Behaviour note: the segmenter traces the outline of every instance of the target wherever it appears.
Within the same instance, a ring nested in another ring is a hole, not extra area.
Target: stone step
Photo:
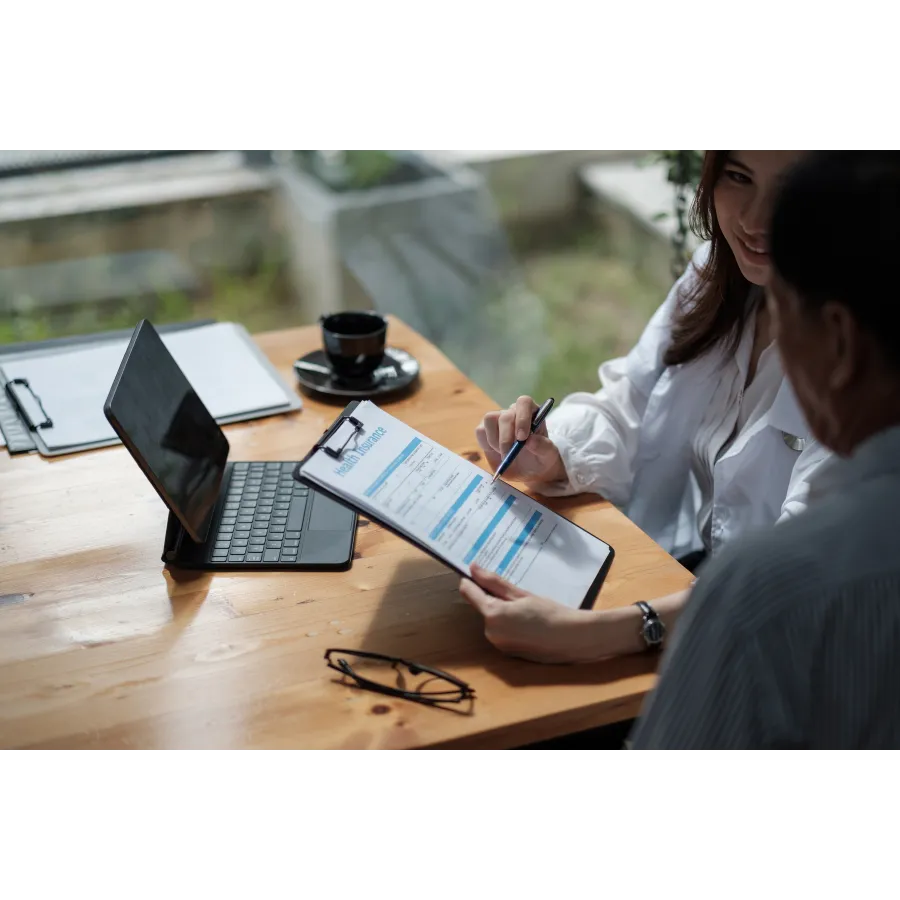
[[[82,259],[69,259],[35,265],[0,269],[0,314],[31,312],[38,310],[153,296],[169,292],[195,295],[201,292],[201,279],[185,262],[173,254],[163,251],[137,251],[115,255],[104,255]]]
[[[589,208],[596,219],[608,231],[616,250],[637,266],[645,268],[655,277],[662,277],[665,272],[672,274],[672,239],[676,231],[675,204],[675,187],[666,179],[667,169],[665,163],[651,162],[645,156],[637,159],[597,163],[583,166],[578,174],[589,199]],[[688,251],[693,252],[699,242],[693,234],[688,234]],[[687,198],[689,206],[693,198],[692,191]]]
[[[484,179],[493,201],[499,220],[506,226],[524,226],[569,218],[575,213],[579,199],[579,171],[588,164],[635,159],[644,152],[631,150],[445,150],[441,151],[421,151],[443,166],[464,165],[478,172]]]

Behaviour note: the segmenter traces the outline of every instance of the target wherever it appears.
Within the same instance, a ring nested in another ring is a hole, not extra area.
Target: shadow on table
[[[653,672],[658,662],[656,657],[637,655],[607,660],[596,663],[571,665],[547,665],[508,657],[492,646],[485,637],[483,619],[458,593],[459,576],[424,555],[420,558],[405,560],[398,565],[367,631],[356,643],[356,649],[387,654],[443,669],[451,674],[458,674],[454,668],[470,667],[483,668],[508,685],[515,687],[562,685],[601,685]]]
[[[183,630],[191,624],[203,605],[209,593],[213,578],[213,573],[208,571],[196,571],[177,569],[163,569],[167,591],[172,611],[172,625],[179,631]]]

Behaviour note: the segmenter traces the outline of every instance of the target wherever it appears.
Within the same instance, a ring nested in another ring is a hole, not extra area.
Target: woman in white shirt
[[[708,151],[692,214],[694,229],[707,240],[651,320],[635,348],[626,357],[603,363],[599,371],[602,386],[599,392],[570,394],[525,446],[506,476],[549,496],[593,491],[616,504],[657,542],[692,568],[700,558],[750,529],[768,526],[805,509],[809,476],[828,456],[812,438],[774,348],[763,290],[770,272],[767,244],[768,216],[783,172],[806,151]],[[547,661],[591,659],[639,650],[647,645],[641,629],[643,613],[635,607],[612,611],[572,611],[522,593],[480,569],[460,589],[486,617],[487,636],[504,651]],[[475,433],[489,465],[494,469],[515,439],[527,436],[536,403],[524,396],[508,410],[489,412]],[[670,629],[688,596],[682,593],[654,602],[655,612]]]

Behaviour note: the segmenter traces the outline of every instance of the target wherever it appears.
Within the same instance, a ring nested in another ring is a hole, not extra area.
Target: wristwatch
[[[638,607],[642,614],[641,634],[649,649],[660,649],[663,643],[666,632],[665,626],[652,606],[648,603],[641,601],[634,604]]]

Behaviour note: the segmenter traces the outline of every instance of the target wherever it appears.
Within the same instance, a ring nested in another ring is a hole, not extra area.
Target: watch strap
[[[665,626],[656,611],[649,603],[642,601],[637,601],[636,605],[641,612],[643,617],[641,629],[641,634],[649,648],[658,649],[662,647],[666,631]]]

